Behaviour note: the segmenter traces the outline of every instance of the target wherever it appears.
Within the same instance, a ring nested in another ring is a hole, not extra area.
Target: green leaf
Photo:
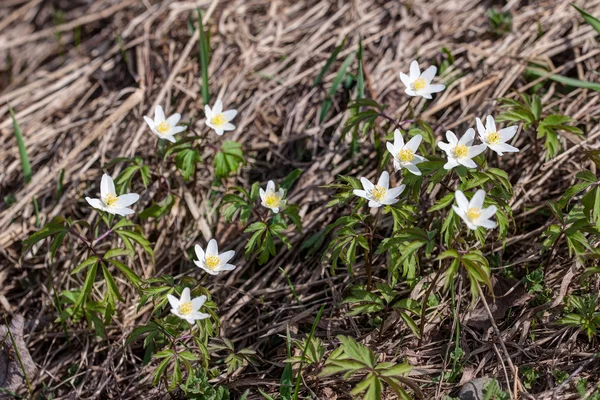
[[[319,119],[319,123],[322,124],[331,107],[333,99],[344,77],[349,66],[354,60],[356,56],[356,52],[351,52],[353,53],[349,54],[342,64],[339,71],[335,77],[329,90],[327,99],[323,102],[320,113]]]
[[[244,163],[243,153],[240,144],[234,141],[227,140],[223,142],[221,149],[214,157],[215,174],[217,178],[225,178],[231,173],[235,173],[238,169],[240,164]]]
[[[585,21],[593,27],[596,31],[596,32],[600,33],[600,20],[577,6],[577,5],[576,5],[572,3],[570,4],[581,14]]]
[[[78,298],[73,307],[76,311],[84,303],[87,297],[91,292],[96,276],[98,263],[94,262],[91,266],[86,277],[83,287]]]
[[[556,74],[548,75],[546,79],[550,79],[568,86],[581,88],[588,89],[596,91],[600,91],[600,84],[592,82],[584,81],[578,79],[566,77],[561,75]],[[539,68],[531,67],[526,69],[526,72],[539,77],[547,76],[548,71]]]
[[[94,255],[95,256],[91,256],[85,260],[77,267],[71,272],[72,275],[76,274],[82,270],[89,267],[93,264],[98,262],[98,257]]]
[[[199,55],[199,61],[201,73],[202,81],[201,89],[202,93],[203,103],[205,105],[209,104],[210,97],[209,92],[209,83],[208,68],[210,60],[209,59],[209,40],[208,36],[205,31],[202,18],[202,12],[198,7],[197,11],[198,19],[199,39],[198,43]]]
[[[126,277],[131,283],[137,287],[141,285],[142,281],[142,279],[132,270],[124,264],[114,259],[108,259],[107,261],[109,262],[119,269]]]
[[[32,180],[32,171],[30,162],[28,156],[23,136],[12,107],[9,106],[9,112],[12,120],[14,133],[15,135],[19,151],[21,161],[21,165],[24,177],[25,182],[28,183]]]
[[[285,190],[286,191],[290,189],[293,184],[298,178],[302,173],[302,169],[296,169],[289,174],[288,174],[280,184],[279,187]]]
[[[314,87],[321,83],[326,73],[337,58],[338,55],[345,45],[347,40],[347,35],[343,40],[341,44],[337,46],[328,58],[325,64],[315,79],[313,86]]]
[[[110,272],[102,263],[102,269],[103,275],[107,284],[107,286],[109,294],[113,296],[120,301],[124,301],[122,297],[121,296],[115,281]]]

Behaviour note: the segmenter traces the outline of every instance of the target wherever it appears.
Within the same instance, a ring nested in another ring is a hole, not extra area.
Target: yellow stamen
[[[469,208],[466,214],[469,220],[474,221],[478,220],[480,218],[481,214],[481,209],[477,208]]]
[[[192,303],[190,302],[181,302],[179,306],[179,313],[182,315],[187,315],[191,314],[193,310],[192,307]]]
[[[265,203],[267,207],[272,208],[280,207],[279,206],[281,202],[281,197],[276,194],[272,192],[269,192],[265,197],[264,203]]]
[[[212,117],[211,122],[211,124],[217,127],[219,127],[225,124],[227,121],[222,113],[220,114],[218,114]]]
[[[423,78],[419,78],[413,82],[413,90],[423,90],[427,85],[427,83],[425,79]]]
[[[374,186],[376,187],[372,189],[371,194],[372,199],[376,201],[381,201],[384,197],[386,194],[387,190],[384,188],[380,186]]]
[[[169,132],[171,128],[170,124],[165,121],[162,121],[157,125],[156,129],[159,133],[164,135],[165,134]]]
[[[453,154],[455,158],[463,158],[467,156],[468,152],[468,147],[464,145],[460,144],[456,146],[453,151]]]
[[[117,200],[117,196],[115,194],[109,193],[103,199],[104,204],[108,207],[112,207],[116,204]]]
[[[212,256],[206,256],[205,261],[205,263],[206,267],[212,271],[213,271],[219,266],[220,262],[220,260],[218,256],[210,255]]]
[[[501,139],[501,138],[498,132],[492,132],[488,134],[487,138],[487,142],[490,144],[494,145],[500,143]]]
[[[398,154],[397,156],[400,161],[404,163],[409,163],[413,161],[415,157],[414,158],[414,153],[412,150],[408,149],[402,149]]]

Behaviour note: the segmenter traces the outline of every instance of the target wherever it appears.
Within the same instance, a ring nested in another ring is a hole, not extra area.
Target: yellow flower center
[[[159,123],[156,128],[159,133],[164,135],[165,134],[169,132],[171,128],[170,124],[165,121],[163,121]]]
[[[279,207],[279,206],[281,202],[281,197],[280,197],[276,194],[271,192],[266,195],[264,201],[268,208],[274,208]]]
[[[218,267],[220,263],[220,260],[218,256],[210,255],[212,256],[207,256],[205,259],[205,263],[206,267],[210,269],[211,271]]]
[[[468,152],[468,147],[464,145],[460,144],[456,146],[453,151],[453,154],[455,158],[463,158],[467,156]]]
[[[192,313],[192,303],[190,302],[182,302],[179,306],[179,313],[182,315],[188,315]]]
[[[425,79],[423,78],[419,78],[413,82],[413,89],[416,90],[423,90],[427,85],[427,83]]]
[[[408,149],[402,149],[398,154],[398,158],[401,162],[405,163],[409,163],[413,161],[415,157],[414,158],[414,153],[412,150]]]
[[[466,214],[469,220],[474,221],[478,220],[480,218],[481,214],[481,209],[477,208],[469,208]]]
[[[211,124],[217,127],[219,127],[225,124],[227,121],[222,113],[220,114],[218,114],[212,117],[211,122]]]
[[[488,134],[487,138],[487,142],[490,144],[494,145],[500,143],[501,139],[501,138],[498,132],[492,132]]]
[[[116,204],[117,200],[117,196],[115,194],[109,193],[103,199],[104,204],[108,207],[112,207]]]
[[[371,194],[372,199],[376,201],[381,201],[384,197],[386,194],[387,190],[384,188],[380,186],[376,186],[376,187],[372,189]]]

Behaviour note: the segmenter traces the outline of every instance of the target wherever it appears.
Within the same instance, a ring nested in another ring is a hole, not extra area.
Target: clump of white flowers
[[[494,151],[499,155],[502,156],[504,152],[519,152],[519,149],[506,143],[513,138],[517,131],[518,127],[516,126],[512,126],[497,130],[493,116],[487,116],[485,128],[480,118],[476,118],[476,124],[480,139],[487,147]]]
[[[483,152],[486,147],[484,144],[477,145],[473,145],[475,135],[475,131],[470,127],[460,139],[460,141],[453,132],[449,131],[446,132],[447,143],[440,141],[437,145],[447,154],[448,160],[443,169],[449,170],[459,165],[462,165],[469,168],[476,168],[477,164],[471,159]]]
[[[212,129],[215,130],[216,134],[220,136],[223,135],[225,131],[231,131],[235,129],[235,125],[230,122],[234,119],[237,114],[237,110],[234,109],[223,111],[223,105],[221,100],[217,99],[212,109],[209,105],[205,105],[205,115],[206,117],[205,124]]]
[[[445,89],[445,85],[441,84],[431,84],[437,72],[437,67],[431,66],[421,73],[418,62],[415,59],[410,65],[409,75],[400,72],[400,78],[404,85],[406,86],[405,93],[410,96],[420,96],[427,99],[432,99],[431,94],[443,91]]]
[[[171,306],[171,312],[178,317],[185,320],[191,324],[193,324],[197,320],[207,319],[210,315],[199,311],[207,299],[208,298],[204,295],[191,299],[190,289],[186,287],[183,290],[180,299],[178,299],[174,296],[170,294],[166,295]]]
[[[422,135],[416,135],[405,144],[401,133],[397,128],[394,132],[394,143],[387,142],[386,147],[393,157],[394,161],[394,168],[397,172],[400,168],[405,168],[415,175],[421,175],[419,168],[415,165],[427,160],[423,157],[416,154],[416,153],[422,140]]]
[[[368,206],[375,208],[385,205],[389,205],[397,203],[399,201],[397,197],[402,193],[405,188],[404,183],[394,188],[389,189],[389,175],[387,171],[383,171],[376,185],[374,185],[367,179],[361,176],[360,180],[364,190],[353,189],[353,193],[357,196],[369,200]]]
[[[195,248],[196,255],[199,259],[194,261],[196,265],[211,275],[217,275],[222,271],[228,271],[236,269],[234,265],[227,263],[236,255],[234,250],[227,251],[219,255],[218,245],[215,239],[211,239],[208,243],[206,253],[200,245],[196,245]]]
[[[481,226],[487,229],[492,229],[496,227],[497,223],[489,219],[496,213],[497,208],[493,205],[483,209],[483,205],[485,198],[485,191],[481,189],[475,193],[470,201],[466,197],[462,191],[456,189],[455,196],[457,204],[452,206],[455,212],[466,224],[469,229],[474,230]]]
[[[166,118],[163,109],[159,104],[155,108],[154,120],[147,116],[144,116],[144,119],[154,134],[156,134],[160,139],[164,139],[174,143],[176,142],[174,135],[183,131],[187,128],[184,126],[177,126],[177,124],[181,118],[181,114],[176,113]]]
[[[266,191],[260,188],[259,193],[261,200],[261,204],[265,207],[271,209],[274,213],[278,213],[285,204],[284,195],[285,194],[284,189],[280,188],[277,192],[275,189],[275,185],[273,181],[269,180],[267,184]]]
[[[135,213],[134,209],[127,208],[139,200],[139,195],[134,193],[125,194],[120,196],[117,196],[113,179],[109,175],[105,174],[101,178],[100,195],[100,199],[87,197],[85,199],[92,207],[109,213],[124,216]]]

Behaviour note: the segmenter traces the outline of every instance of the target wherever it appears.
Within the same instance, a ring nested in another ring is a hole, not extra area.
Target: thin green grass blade
[[[205,105],[209,104],[210,97],[209,92],[209,78],[208,74],[209,56],[209,40],[208,36],[205,31],[202,19],[202,11],[199,9],[197,9],[198,18],[199,40],[198,45],[199,49],[199,53],[201,74],[202,84],[201,89],[204,106]]]
[[[313,324],[309,335],[306,342],[306,346],[304,348],[302,353],[301,360],[303,360],[307,352],[318,323],[324,311],[325,305],[323,304],[320,308],[318,313]],[[302,367],[302,363],[300,363],[297,374],[294,393],[294,400],[298,400],[298,395],[300,383]]]
[[[554,74],[547,77],[547,79],[553,80],[568,86],[588,89],[600,92],[600,84],[592,82],[584,81],[578,79],[566,77],[561,75]],[[542,69],[536,68],[527,68],[526,72],[528,72],[539,77],[546,76],[549,72]]]
[[[338,55],[345,45],[345,44],[347,40],[347,36],[346,36],[340,45],[336,47],[328,59],[313,83],[313,87],[314,87],[321,83],[326,73],[337,58]]]
[[[356,56],[356,51],[347,56],[340,68],[336,76],[333,81],[331,86],[328,92],[328,96],[322,104],[319,119],[319,123],[323,122],[331,107],[333,103],[333,98],[336,93],[338,88],[342,82],[347,70],[350,65],[354,60]]]
[[[363,52],[362,37],[359,41],[359,47],[357,56],[358,60],[357,86],[357,94],[356,99],[364,99],[364,82],[363,59]]]
[[[30,161],[28,157],[26,148],[22,132],[19,126],[15,115],[13,110],[9,105],[9,112],[11,116],[13,124],[13,127],[19,151],[24,178],[26,183],[30,183],[32,176],[32,171]]]
[[[570,4],[581,14],[585,21],[591,25],[599,34],[600,32],[600,20],[579,7],[572,3]]]
[[[18,348],[16,342],[14,338],[5,317],[5,326],[10,337],[12,343],[12,347],[15,352],[21,368],[21,370],[25,379],[29,393],[32,394],[32,389],[29,377],[28,378],[27,372],[25,368]]]

